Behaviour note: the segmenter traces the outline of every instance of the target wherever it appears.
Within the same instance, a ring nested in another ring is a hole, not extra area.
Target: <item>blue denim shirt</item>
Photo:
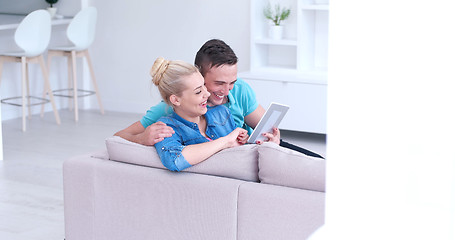
[[[182,118],[174,112],[171,115],[159,118],[158,120],[173,128],[175,132],[171,137],[166,138],[162,141],[155,144],[156,149],[161,161],[165,167],[172,171],[180,171],[191,166],[182,154],[183,149],[188,145],[203,143],[210,141],[200,133],[197,123],[190,122]],[[206,135],[210,137],[213,140],[226,136],[236,128],[235,122],[228,108],[223,105],[222,105],[209,108],[205,116],[207,122]]]

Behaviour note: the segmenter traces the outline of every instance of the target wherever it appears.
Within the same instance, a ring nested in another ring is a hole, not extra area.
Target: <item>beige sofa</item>
[[[251,240],[284,239],[306,239],[324,223],[325,175],[325,160],[309,157],[270,143],[259,145],[246,145],[221,151],[205,161],[178,173],[169,171],[163,167],[154,148],[132,143],[118,137],[111,137],[106,140],[107,149],[97,153],[74,157],[64,162],[64,204],[66,240],[94,240],[205,239],[228,239]]]

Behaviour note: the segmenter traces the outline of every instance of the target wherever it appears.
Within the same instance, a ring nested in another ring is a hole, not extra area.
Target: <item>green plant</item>
[[[272,10],[272,8],[270,2],[269,2],[263,11],[264,15],[267,19],[269,19],[277,26],[278,26],[282,23],[280,22],[288,18],[290,14],[290,8],[281,7],[279,4],[276,4]]]
[[[48,3],[49,3],[51,8],[54,6],[52,5],[58,2],[58,0],[44,0]]]

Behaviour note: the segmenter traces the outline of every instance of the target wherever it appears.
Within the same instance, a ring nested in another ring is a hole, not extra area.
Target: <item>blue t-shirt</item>
[[[200,133],[198,125],[195,123],[185,120],[175,113],[172,113],[171,115],[157,119],[173,128],[175,132],[172,136],[165,139],[155,144],[156,149],[161,161],[165,167],[172,171],[180,171],[191,166],[182,154],[183,149],[188,145],[198,144],[211,141]],[[221,105],[216,107],[210,108],[204,116],[205,116],[207,122],[206,135],[212,140],[214,140],[227,135],[233,131],[236,127],[236,125],[229,110],[225,106]]]
[[[250,135],[253,129],[245,124],[244,118],[251,113],[258,107],[258,103],[256,99],[256,95],[250,86],[246,82],[241,79],[237,79],[232,90],[228,93],[228,102],[224,105],[229,108],[231,112],[237,127],[241,127],[247,130]],[[145,128],[154,123],[157,122],[160,117],[168,115],[173,112],[172,108],[162,101],[160,103],[150,108],[146,113],[146,114],[140,121],[144,128]]]

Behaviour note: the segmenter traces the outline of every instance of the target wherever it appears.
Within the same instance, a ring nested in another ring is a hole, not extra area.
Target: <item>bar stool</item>
[[[50,102],[51,103],[57,124],[60,124],[60,118],[54,101],[53,94],[51,89],[46,66],[42,55],[48,46],[51,34],[51,18],[49,13],[45,10],[36,10],[25,17],[21,22],[15,32],[14,38],[15,42],[23,51],[15,52],[0,53],[0,80],[3,68],[3,62],[21,62],[21,76],[22,96],[20,97],[15,97],[5,98],[0,101],[3,103],[22,107],[22,131],[26,131],[26,121],[25,117],[26,113],[26,105],[28,108],[29,116],[30,118],[31,112],[30,107],[34,105],[43,104]],[[39,63],[40,65],[44,80],[44,91],[49,95],[49,99],[32,96],[30,96],[30,92],[28,74],[28,63]],[[16,103],[16,99],[22,99],[21,103]],[[35,104],[30,101],[35,99]]]
[[[95,36],[95,30],[97,18],[97,9],[94,7],[87,7],[78,12],[69,25],[66,32],[68,40],[73,44],[68,46],[50,47],[48,51],[48,69],[50,66],[52,57],[59,56],[67,57],[68,67],[68,82],[69,88],[54,90],[54,96],[66,97],[74,100],[74,107],[75,121],[78,122],[78,98],[96,94],[101,114],[104,114],[104,110],[101,101],[90,56],[87,48],[92,44]],[[85,57],[89,68],[94,89],[94,91],[89,90],[79,89],[76,74],[76,57]],[[67,91],[67,94],[61,93]],[[71,103],[69,105],[71,108]]]

